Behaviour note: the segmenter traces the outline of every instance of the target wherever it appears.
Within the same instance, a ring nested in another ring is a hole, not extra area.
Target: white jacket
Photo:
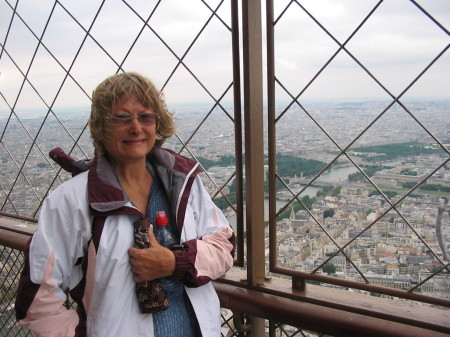
[[[153,337],[153,315],[140,313],[135,292],[135,284],[129,262],[128,249],[134,245],[133,222],[143,215],[128,200],[115,179],[112,168],[103,156],[93,163],[88,172],[81,173],[60,186],[44,201],[40,214],[37,232],[32,238],[25,253],[26,262],[19,286],[16,302],[17,319],[22,326],[33,331],[36,336],[49,337],[87,336],[92,337]],[[234,235],[224,215],[212,202],[199,177],[197,165],[185,158],[165,150],[158,149],[151,154],[151,160],[161,179],[172,204],[183,249],[175,251],[176,269],[173,277],[182,281],[193,307],[201,330],[204,337],[220,336],[220,306],[218,298],[210,281],[224,274],[233,265]],[[64,307],[67,290],[78,303],[78,312]],[[93,215],[99,217],[93,228]]]

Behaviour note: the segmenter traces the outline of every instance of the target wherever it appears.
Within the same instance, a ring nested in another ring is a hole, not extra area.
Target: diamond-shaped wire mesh
[[[169,109],[175,113],[175,119],[180,130],[165,146],[197,160],[208,169],[221,159],[220,152],[232,158],[225,173],[218,168],[215,173],[204,174],[205,185],[225,210],[232,202],[226,196],[234,178],[234,154],[233,75],[231,51],[231,16],[230,1],[79,1],[31,2],[7,0],[0,2],[0,82],[0,153],[1,169],[0,210],[25,216],[37,216],[42,201],[52,189],[71,176],[49,161],[48,152],[55,147],[61,147],[74,158],[81,159],[93,157],[93,150],[87,125],[90,109],[90,95],[97,84],[108,76],[121,71],[137,71],[151,78],[164,92]],[[2,247],[1,272],[2,336],[22,336],[31,335],[16,326],[13,305],[14,293],[23,263],[17,252]],[[219,151],[216,144],[224,140],[231,151]],[[211,146],[205,148],[205,142],[219,137]]]
[[[271,165],[276,168],[275,182],[277,193],[269,196],[276,201],[276,210],[272,210],[277,240],[276,260],[278,266],[315,274],[327,274],[333,277],[413,291],[446,298],[450,282],[449,265],[450,224],[449,219],[450,178],[449,123],[449,94],[442,89],[450,84],[441,74],[449,72],[449,7],[441,3],[406,1],[401,4],[393,1],[364,2],[350,1],[274,1],[274,81],[268,85],[274,89],[274,118],[268,122],[275,125],[276,146]],[[433,87],[435,99],[423,97],[432,93],[426,86]],[[288,29],[300,32],[286,37]]]
[[[0,246],[0,278],[1,282],[0,293],[0,312],[2,313],[0,316],[0,336],[32,336],[32,332],[27,332],[20,327],[16,322],[14,306],[15,300],[15,291],[19,280],[20,272],[23,266],[23,253],[19,251],[6,247]]]
[[[61,1],[43,3],[1,2],[2,22],[0,34],[1,51],[0,60],[3,84],[0,91],[0,130],[2,170],[0,210],[35,217],[45,195],[68,177],[48,159],[48,151],[59,146],[75,158],[82,159],[94,156],[86,124],[90,111],[90,95],[97,84],[108,76],[121,71],[138,71],[149,77],[163,90],[170,110],[175,112],[175,119],[182,130],[166,146],[203,162],[220,159],[215,148],[205,148],[204,141],[219,135],[234,139],[232,77],[230,1],[167,1],[109,1],[83,2]],[[229,175],[217,180],[210,174],[204,177],[212,195],[224,201],[224,208],[231,205],[224,196],[232,180]],[[209,76],[213,68],[216,76]],[[228,142],[232,151],[234,142]]]

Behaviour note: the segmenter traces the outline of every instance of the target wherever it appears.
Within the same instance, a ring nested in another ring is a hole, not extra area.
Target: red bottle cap
[[[166,215],[165,211],[159,211],[157,212],[156,213],[156,225],[159,226],[167,226],[168,224],[168,219]]]

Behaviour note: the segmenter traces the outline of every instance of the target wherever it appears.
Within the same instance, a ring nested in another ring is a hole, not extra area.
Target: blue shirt
[[[198,326],[194,312],[187,296],[184,290],[184,286],[180,281],[163,278],[160,280],[167,295],[169,303],[168,309],[153,314],[154,330],[155,337],[194,337],[200,335],[194,333],[194,327]],[[153,225],[153,230],[157,239],[163,236],[157,235],[161,227],[155,226],[156,212],[164,210],[169,220],[168,226],[165,226],[175,239],[177,244],[179,244],[179,240],[176,234],[175,222],[171,213],[168,199],[161,185],[161,182],[152,166],[148,160],[147,166],[153,177],[153,182],[150,195],[150,199],[147,211],[147,216],[151,221]],[[167,246],[168,242],[162,242],[158,241],[160,245]]]

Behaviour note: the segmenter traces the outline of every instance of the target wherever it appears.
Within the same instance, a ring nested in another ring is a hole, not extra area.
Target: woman
[[[198,175],[200,171],[196,162],[161,148],[165,140],[175,132],[174,123],[161,94],[147,78],[135,73],[124,73],[107,78],[94,91],[89,125],[96,155],[88,170],[65,182],[47,197],[41,208],[37,232],[30,241],[25,253],[26,261],[19,285],[16,303],[17,318],[22,326],[33,331],[36,336],[84,336],[95,337],[158,336],[220,336],[220,308],[218,298],[210,281],[224,274],[233,265],[234,235],[221,211],[213,204]],[[147,217],[153,224],[158,211],[164,211],[169,219],[169,230],[177,240],[175,250],[171,250],[158,243],[152,231],[148,232],[149,248],[142,249],[134,248],[134,222]],[[169,304],[167,309],[153,313],[141,313],[136,292],[137,283],[154,280],[160,282],[168,296]],[[77,303],[77,311],[64,308],[67,290]]]

